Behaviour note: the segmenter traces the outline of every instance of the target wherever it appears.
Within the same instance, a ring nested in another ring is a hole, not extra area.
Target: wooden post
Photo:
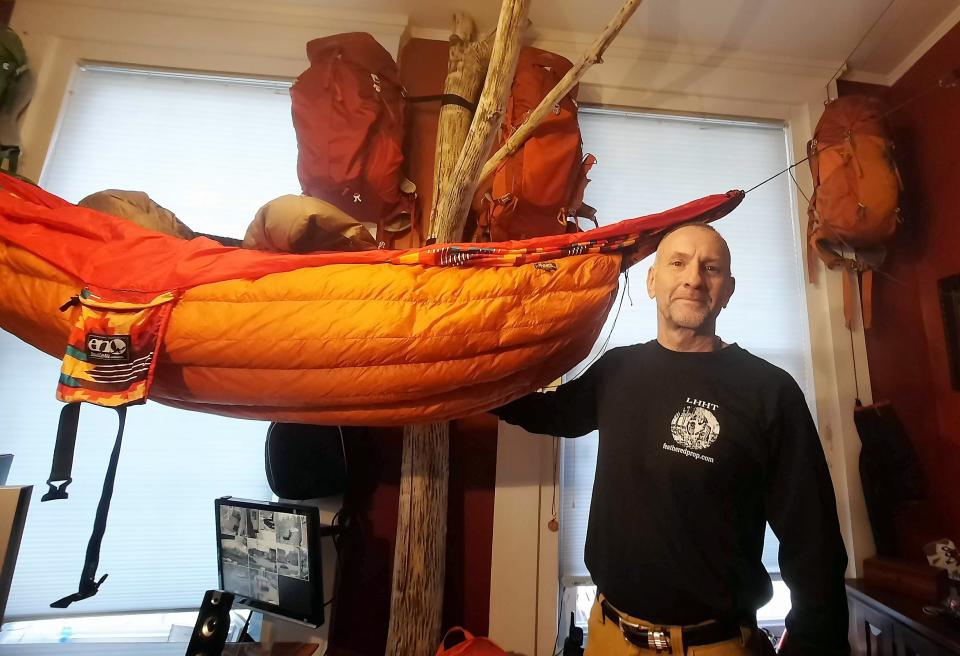
[[[400,493],[390,618],[386,650],[387,656],[427,656],[434,653],[440,638],[444,586],[449,462],[449,423],[405,426],[401,468]],[[480,94],[493,45],[493,33],[478,41],[473,41],[474,23],[467,15],[459,13],[455,15],[444,93],[458,96],[469,103],[476,103]],[[437,203],[454,168],[471,125],[473,111],[461,105],[445,104],[441,107],[435,165],[433,204],[429,234],[438,235],[433,229]],[[449,225],[439,237],[444,241],[460,241],[463,225],[458,234],[453,232]]]
[[[442,107],[438,134],[433,203],[428,234],[441,243],[461,241],[470,201],[477,185],[526,139],[557,101],[569,92],[590,65],[596,62],[642,0],[628,0],[594,44],[500,150],[480,169],[500,122],[514,74],[530,0],[503,0],[495,40],[491,52],[488,39],[472,42],[473,22],[462,13],[456,16],[444,93],[455,94],[473,104],[477,98],[489,57],[490,65],[476,114],[470,121],[470,109],[450,103]],[[449,460],[449,423],[405,426],[401,471],[400,494],[390,622],[386,652],[387,656],[428,656],[434,653],[440,639],[444,584]]]

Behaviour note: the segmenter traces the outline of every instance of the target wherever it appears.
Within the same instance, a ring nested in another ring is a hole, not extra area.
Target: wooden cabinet
[[[894,649],[893,622],[890,617],[868,605],[863,605],[856,614],[858,633],[862,637],[865,648],[865,656],[898,656]],[[853,618],[854,613],[850,612]]]
[[[899,656],[946,656],[955,652],[941,647],[935,643],[906,628],[901,628],[897,633],[897,643],[900,649]]]
[[[941,618],[923,613],[924,603],[910,597],[872,587],[859,580],[847,581],[847,590],[851,624],[853,628],[853,653],[858,656],[939,656],[960,655],[960,631]]]

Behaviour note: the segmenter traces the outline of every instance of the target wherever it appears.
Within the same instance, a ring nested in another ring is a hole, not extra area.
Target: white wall
[[[309,39],[345,31],[369,31],[392,53],[397,53],[404,35],[445,39],[448,34],[409,25],[406,15],[332,11],[280,0],[269,5],[221,0],[19,0],[10,24],[22,35],[38,79],[36,95],[22,125],[22,173],[37,180],[54,136],[62,101],[78,61],[95,61],[292,78],[306,67],[304,45]],[[663,111],[777,119],[789,124],[795,153],[802,153],[822,108],[824,85],[838,63],[761,58],[733,51],[650,48],[638,41],[620,40],[609,49],[603,65],[590,69],[579,92],[582,102]],[[527,654],[549,654],[556,631],[556,597],[551,588],[556,580],[556,534],[546,531],[542,499],[549,499],[554,450],[535,440],[536,447],[514,434],[503,434],[500,462],[521,463],[498,471],[491,595],[491,636],[508,649]],[[873,552],[856,465],[860,446],[852,422],[854,387],[850,338],[842,324],[842,296],[838,276],[820,274],[818,283],[807,287],[818,419],[837,494],[841,525],[851,558],[850,574],[856,576],[861,559]],[[539,36],[536,45],[576,58],[595,35],[546,33]],[[858,326],[853,336],[862,400],[869,402],[869,385],[862,334]],[[805,235],[805,200],[797,198],[797,234]],[[805,188],[812,186],[804,166],[796,172]]]

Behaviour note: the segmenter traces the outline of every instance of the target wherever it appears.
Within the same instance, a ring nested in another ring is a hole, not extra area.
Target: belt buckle
[[[648,629],[647,636],[648,644],[649,648],[655,650],[657,654],[663,652],[672,653],[672,650],[669,637],[669,632],[662,630]]]
[[[672,653],[672,649],[669,635],[669,631],[661,629],[646,628],[638,624],[626,621],[623,617],[618,615],[618,625],[622,635],[627,643],[636,646],[643,646],[628,639],[628,630],[636,632],[642,635],[646,634],[647,643],[646,647],[658,653]]]

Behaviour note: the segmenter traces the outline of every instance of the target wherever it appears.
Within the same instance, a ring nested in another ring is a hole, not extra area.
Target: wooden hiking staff
[[[440,639],[444,588],[449,466],[449,422],[404,426],[398,519],[390,620],[386,651],[387,656],[415,656],[433,654]],[[488,107],[499,99],[501,115],[520,48],[520,41],[530,0],[504,0],[495,39],[491,47],[488,39],[472,43],[473,22],[464,15],[456,16],[444,93],[458,94],[470,102],[475,101],[484,83],[488,60],[496,67],[509,69],[510,76],[487,76],[480,107]],[[433,205],[430,233],[443,242],[459,241],[466,217],[459,222],[444,203],[450,180],[455,174],[467,136],[476,120],[470,121],[470,111],[458,105],[447,105],[442,108],[437,143]],[[502,85],[503,89],[493,89],[493,84]]]

